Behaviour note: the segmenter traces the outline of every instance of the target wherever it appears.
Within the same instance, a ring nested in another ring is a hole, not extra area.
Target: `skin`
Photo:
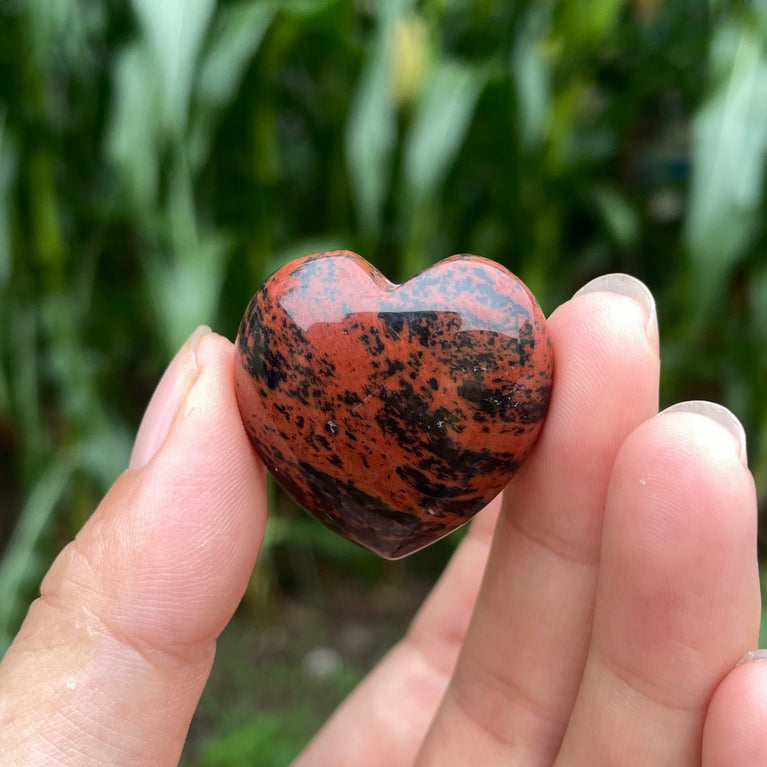
[[[499,765],[733,767],[767,766],[767,663],[737,661],[757,644],[760,609],[754,485],[735,435],[711,418],[691,412],[656,413],[659,368],[657,327],[651,303],[599,290],[577,295],[549,318],[557,365],[550,412],[535,451],[500,499],[481,512],[407,633],[340,708],[295,763],[299,767]],[[179,352],[159,385],[139,430],[130,469],[119,478],[75,540],[63,550],[48,574],[17,638],[0,665],[0,749],[6,765],[175,765],[214,657],[215,641],[242,597],[262,539],[266,514],[265,472],[248,441],[234,400],[232,343],[213,334],[198,331]]]

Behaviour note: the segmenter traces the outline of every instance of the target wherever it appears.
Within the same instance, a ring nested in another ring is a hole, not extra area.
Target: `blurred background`
[[[54,555],[85,521],[108,486],[125,467],[140,416],[164,367],[187,335],[201,322],[232,338],[250,296],[274,269],[292,257],[328,248],[355,249],[396,282],[455,252],[472,252],[501,261],[527,282],[548,314],[586,281],[603,272],[626,271],[646,281],[657,297],[662,339],[662,406],[686,398],[711,398],[728,405],[745,423],[762,512],[767,496],[767,234],[764,198],[767,143],[767,2],[760,0],[167,0],[1,0],[0,5],[0,652],[6,648]],[[333,536],[272,487],[273,512],[262,557],[240,611],[222,639],[219,659],[194,724],[183,764],[195,767],[226,765],[285,765],[348,690],[398,636],[455,546],[457,535],[399,564],[387,563]]]

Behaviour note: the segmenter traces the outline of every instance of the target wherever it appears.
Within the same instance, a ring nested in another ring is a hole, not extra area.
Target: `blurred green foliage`
[[[357,250],[397,281],[454,252],[476,252],[506,264],[529,284],[548,313],[597,273],[626,270],[647,282],[657,296],[663,343],[662,403],[688,398],[714,398],[729,406],[745,423],[762,510],[767,497],[767,278],[764,173],[767,145],[767,2],[761,0],[300,0],[4,0],[0,5],[0,537],[0,650],[12,634],[42,571],[125,465],[140,415],[165,364],[196,324],[207,323],[231,338],[251,294],[274,268],[294,256],[335,246]],[[293,529],[303,547],[356,563],[360,555],[339,554],[318,524],[308,531],[287,509],[270,540],[289,548]]]
[[[203,747],[194,765],[201,767],[247,767],[254,764],[254,757],[258,758],[259,767],[283,767],[288,764],[297,756],[296,743],[302,737],[304,729],[300,714],[287,716],[264,715],[256,719],[248,717],[239,725],[228,732],[224,732],[209,739]]]

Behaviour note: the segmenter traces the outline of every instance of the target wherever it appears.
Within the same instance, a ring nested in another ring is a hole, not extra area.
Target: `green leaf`
[[[198,88],[199,97],[205,104],[219,107],[229,102],[233,96],[247,65],[259,48],[262,40],[276,13],[276,9],[271,3],[257,2],[240,2],[234,5],[226,6],[218,15],[201,63]]]
[[[19,434],[23,436],[23,458],[30,465],[36,466],[44,453],[47,435],[41,411],[40,375],[41,370],[39,306],[30,305],[11,293],[8,303],[4,307],[6,314],[5,319],[8,324],[8,368],[11,405],[14,412],[14,419]]]
[[[637,214],[624,197],[614,189],[606,186],[599,186],[592,191],[593,198],[601,218],[610,234],[620,247],[627,248],[636,243],[639,235],[640,226]]]
[[[225,273],[225,262],[228,250],[225,240],[212,236],[203,237],[194,248],[171,260],[156,254],[148,254],[145,258],[147,277],[154,305],[158,314],[157,319],[167,355],[173,355],[194,329],[202,324],[212,324],[215,318],[221,288]]]
[[[182,132],[186,127],[191,90],[197,67],[199,52],[216,4],[214,0],[140,0],[133,0],[133,5],[158,68],[162,101],[161,121],[164,128],[172,133]]]
[[[71,69],[86,73],[94,66],[93,43],[102,40],[108,16],[107,4],[77,0],[24,0],[17,4],[24,9],[28,26],[32,54],[42,68],[51,66],[60,71]],[[13,3],[0,3],[0,7],[14,5]]]
[[[151,211],[156,203],[159,171],[158,164],[158,149],[159,127],[156,118],[160,111],[161,95],[150,52],[142,41],[128,47],[117,58],[114,79],[114,103],[107,133],[106,151],[125,187],[132,206],[143,211]]]
[[[199,78],[196,90],[195,111],[192,128],[192,155],[197,166],[207,155],[212,125],[218,115],[234,98],[244,72],[258,50],[262,40],[276,13],[276,7],[270,3],[250,1],[224,7],[215,21],[208,44],[201,61]]]
[[[557,4],[562,18],[559,27],[568,45],[592,47],[597,46],[611,31],[618,21],[621,13],[627,4],[627,0],[568,0]]]
[[[335,4],[339,0],[278,0],[275,4],[282,10],[293,16],[310,16],[319,13],[331,5]]]
[[[473,68],[443,58],[434,68],[417,102],[413,125],[407,139],[404,161],[404,171],[406,187],[411,199],[418,204],[435,193],[442,183],[463,143],[472,119],[476,103],[485,82],[485,76]]]
[[[241,767],[258,763],[259,767],[280,767],[289,763],[293,760],[302,746],[302,719],[305,715],[301,708],[291,709],[288,715],[277,716],[262,712],[245,722],[234,726],[230,723],[205,741],[198,758],[194,763],[194,767]]]
[[[12,259],[11,242],[10,212],[12,206],[11,201],[18,163],[18,150],[15,142],[11,137],[6,127],[6,110],[0,103],[0,290],[6,285],[11,276],[11,263]]]
[[[363,229],[376,235],[380,225],[380,215],[388,189],[391,170],[391,157],[396,138],[396,107],[394,99],[393,76],[394,33],[397,24],[413,0],[393,0],[378,5],[378,35],[371,55],[356,89],[348,120],[346,135],[346,153],[349,170]]]
[[[548,22],[545,6],[536,5],[520,25],[520,29],[511,53],[510,64],[515,85],[517,102],[517,115],[522,146],[532,148],[539,146],[546,137],[551,106],[551,75],[549,65],[543,53],[543,38]]]
[[[743,254],[760,219],[765,159],[767,155],[767,62],[763,40],[753,27],[728,24],[717,31],[712,51],[712,61],[717,87],[694,119],[692,144],[693,170],[691,194],[686,223],[686,241],[692,260],[709,289],[718,283]]]
[[[127,428],[120,418],[112,413],[108,413],[102,410],[94,415],[92,424],[88,424],[90,430],[80,441],[78,447],[80,468],[95,481],[97,489],[104,493],[116,479],[128,466],[132,450],[135,434]]]
[[[31,576],[36,575],[41,568],[35,566],[36,553],[39,541],[59,501],[65,492],[76,465],[72,454],[62,454],[50,464],[49,468],[40,477],[34,486],[0,562],[0,657],[10,643],[16,621],[24,610],[23,599]]]

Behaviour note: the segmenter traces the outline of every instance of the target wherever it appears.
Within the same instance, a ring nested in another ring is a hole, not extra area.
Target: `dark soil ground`
[[[402,635],[433,582],[426,577],[396,571],[397,564],[384,563],[392,571],[373,585],[354,577],[344,578],[337,572],[322,575],[322,586],[302,595],[272,592],[266,600],[248,599],[219,640],[216,663],[193,724],[182,765],[209,767],[251,765],[262,767],[286,766],[357,683]]]

